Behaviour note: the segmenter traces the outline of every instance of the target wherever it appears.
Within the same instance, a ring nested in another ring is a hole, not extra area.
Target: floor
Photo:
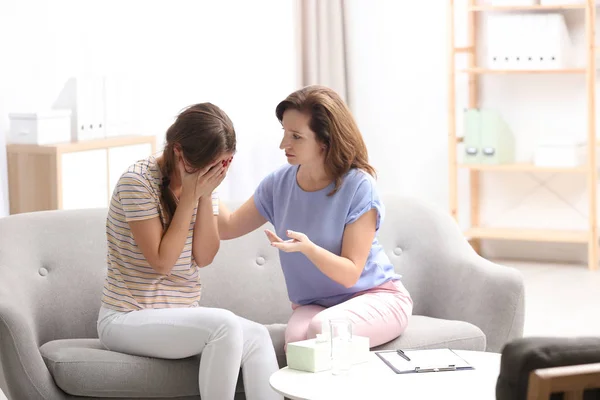
[[[580,265],[554,264],[499,260],[493,260],[497,263],[514,267],[521,271],[524,276],[526,295],[524,336],[600,336],[600,269],[596,271],[589,271],[586,266]]]

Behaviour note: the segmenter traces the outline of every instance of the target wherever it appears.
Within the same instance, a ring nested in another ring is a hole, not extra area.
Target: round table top
[[[293,400],[342,399],[346,400],[371,398],[382,399],[460,399],[495,400],[495,387],[500,368],[500,353],[454,350],[457,354],[464,358],[475,369],[456,371],[423,373],[397,374],[372,352],[370,360],[364,363],[353,365],[348,374],[343,376],[335,376],[329,371],[313,373],[284,368],[271,375],[270,384],[275,391]]]

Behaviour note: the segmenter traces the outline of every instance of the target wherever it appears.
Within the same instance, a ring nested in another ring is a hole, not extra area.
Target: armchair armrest
[[[448,213],[424,201],[407,198],[392,198],[387,202],[390,212],[381,233],[382,242],[413,299],[414,305],[413,314],[468,322],[480,328],[486,336],[487,351],[500,352],[503,345],[512,339],[522,336],[524,320],[524,283],[520,272],[514,268],[497,265],[481,257],[473,250],[456,223]]]
[[[49,371],[46,366],[40,353],[34,325],[32,315],[28,307],[3,295],[0,299],[0,358],[8,388],[9,397],[15,399],[48,400],[63,399],[64,395],[57,388]]]
[[[453,320],[459,320],[468,322],[480,328],[486,336],[486,351],[495,352],[500,352],[504,345],[513,339],[522,337],[524,322],[524,285],[522,277],[518,270],[493,263],[479,256],[470,248],[448,259],[443,273],[438,273],[431,284],[429,302],[429,316]]]
[[[495,264],[479,256],[468,243],[456,222],[447,211],[420,199],[401,197],[391,197],[385,202],[389,212],[380,234],[381,240],[404,284],[410,293],[414,303],[413,314],[468,322],[480,328],[486,336],[487,351],[500,352],[505,343],[523,335],[524,299],[524,285],[521,273],[516,269]]]

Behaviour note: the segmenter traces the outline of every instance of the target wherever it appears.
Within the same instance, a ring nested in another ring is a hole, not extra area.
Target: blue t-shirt
[[[289,239],[285,231],[290,230],[306,234],[313,243],[339,256],[341,251],[345,226],[352,223],[372,208],[377,211],[376,233],[363,271],[357,283],[349,289],[326,276],[301,252],[279,252],[281,264],[286,282],[289,299],[299,305],[315,304],[327,307],[333,306],[348,300],[355,293],[373,288],[391,280],[400,279],[377,238],[377,234],[384,215],[384,209],[377,192],[374,179],[362,170],[352,169],[344,176],[338,192],[331,196],[326,196],[334,187],[333,183],[321,190],[312,192],[303,191],[297,183],[296,176],[299,167],[287,165],[273,172],[263,179],[256,190],[254,196],[255,205],[262,216],[272,223],[278,236],[284,240]]]

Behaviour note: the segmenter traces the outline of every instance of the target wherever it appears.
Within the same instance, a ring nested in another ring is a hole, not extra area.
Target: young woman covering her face
[[[129,354],[170,359],[179,359],[201,354],[198,377],[200,397],[207,400],[230,400],[234,398],[236,384],[241,366],[247,400],[282,399],[269,385],[269,377],[278,367],[271,339],[265,327],[237,316],[228,310],[202,307],[199,269],[210,264],[219,248],[220,239],[217,227],[218,201],[214,192],[225,176],[236,146],[235,132],[229,117],[221,110],[208,102],[191,106],[183,111],[166,133],[166,145],[162,155],[139,161],[129,167],[119,180],[112,196],[106,227],[108,244],[107,273],[98,321],[98,337],[108,349]]]

